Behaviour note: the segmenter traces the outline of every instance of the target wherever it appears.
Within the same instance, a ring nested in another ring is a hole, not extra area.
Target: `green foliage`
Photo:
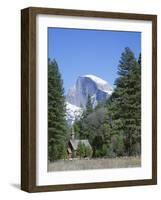
[[[100,151],[102,157],[106,156],[108,151],[108,148],[106,144],[103,144],[101,149],[101,153]]]
[[[113,127],[112,131],[114,135],[122,134],[123,141],[126,155],[131,156],[131,155],[135,155],[136,153],[133,147],[137,144],[135,143],[140,143],[141,141],[141,85],[141,66],[136,60],[132,52],[129,48],[126,48],[121,57],[120,63],[118,67],[118,71],[119,77],[116,81],[115,84],[116,84],[116,88],[110,99],[110,107],[109,107],[111,115],[112,115]]]
[[[124,154],[124,142],[123,135],[121,134],[117,134],[119,135],[113,135],[111,139],[112,149],[113,147],[113,152],[118,156],[123,156]]]
[[[52,161],[65,158],[66,156],[66,145],[67,129],[67,125],[65,119],[65,100],[64,95],[63,84],[59,70],[57,62],[53,60],[54,61],[48,60],[48,158],[51,162]]]
[[[91,113],[92,113],[93,109],[92,102],[91,103],[91,98],[88,94],[88,98],[87,101],[85,114],[88,115]]]
[[[77,156],[81,157],[79,158],[85,157],[85,144],[81,142],[79,142],[77,150]]]
[[[81,158],[87,157],[90,158],[91,157],[93,152],[92,153],[92,148],[91,150],[90,146],[85,145],[84,143],[80,141],[78,145],[77,152],[77,156],[79,156]]]
[[[87,104],[86,105],[86,109],[84,110],[82,115],[80,119],[79,120],[75,120],[74,125],[73,123],[74,130],[76,134],[76,137],[82,139],[89,139],[90,135],[92,134],[89,128],[88,123],[88,118],[93,111],[93,109],[90,96],[88,96]]]
[[[80,142],[78,145],[77,155],[81,158],[88,157],[114,157],[128,155],[126,156],[141,155],[141,53],[137,61],[133,53],[129,48],[125,48],[125,50],[122,54],[118,67],[118,77],[115,82],[115,90],[109,99],[105,102],[99,104],[94,108],[93,108],[90,95],[88,98],[86,107],[80,119],[75,120],[73,126],[76,138],[81,139],[88,139],[93,149]],[[49,60],[48,63],[48,160],[53,161],[60,159],[67,159],[67,154],[66,147],[71,135],[71,127],[67,126],[65,118],[65,99],[64,95],[63,84],[59,70],[58,65],[55,60]]]
[[[93,152],[91,148],[92,147],[86,146],[85,147],[85,157],[91,158],[93,153]]]
[[[126,156],[140,155],[141,151],[141,53],[139,56],[138,62],[133,53],[129,48],[125,48],[125,50],[122,54],[118,67],[118,77],[115,82],[115,89],[113,93],[109,99],[104,103],[98,104],[95,109],[92,108],[91,101],[90,97],[88,97],[87,107],[82,116],[79,120],[75,121],[74,126],[75,131],[80,139],[88,139],[92,146],[93,152],[92,157],[110,157],[121,156],[128,155]]]

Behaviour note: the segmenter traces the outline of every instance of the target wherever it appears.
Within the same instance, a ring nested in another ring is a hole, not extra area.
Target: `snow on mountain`
[[[79,118],[81,115],[83,111],[83,109],[81,109],[81,108],[67,102],[66,103],[66,120],[67,120],[69,124],[73,124],[74,120],[79,119]]]
[[[94,75],[85,75],[84,77],[90,78],[92,80],[97,84],[97,87],[103,91],[107,92],[108,93],[112,93],[113,89],[107,82],[107,81],[104,80]]]
[[[93,104],[94,105],[96,106],[99,102],[105,101],[112,93],[113,92],[113,88],[104,80],[94,75],[87,75],[83,76],[79,76],[74,87],[70,88],[67,94],[66,98],[67,102],[68,102],[79,107],[84,107],[85,109],[88,98],[88,96],[90,96]]]
[[[79,76],[77,80],[75,85],[71,88],[69,90],[66,96],[67,108],[67,120],[72,124],[75,119],[75,118],[79,117],[81,113],[82,108],[85,110],[88,98],[89,95],[94,108],[98,103],[105,101],[112,93],[113,92],[113,88],[104,80],[94,75],[85,75],[83,76]]]

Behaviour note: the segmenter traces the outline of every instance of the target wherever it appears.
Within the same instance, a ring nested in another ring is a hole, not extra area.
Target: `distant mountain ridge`
[[[75,85],[71,88],[69,90],[66,96],[66,103],[67,113],[66,117],[68,122],[71,123],[73,123],[76,118],[80,116],[83,111],[86,107],[88,96],[90,96],[93,107],[95,107],[97,104],[102,102],[106,100],[112,94],[113,90],[113,89],[109,84],[108,82],[94,75],[86,75],[82,76],[79,76],[77,80]]]

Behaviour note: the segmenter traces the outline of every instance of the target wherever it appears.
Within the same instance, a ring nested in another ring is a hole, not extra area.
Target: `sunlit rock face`
[[[112,93],[113,92],[113,88],[108,84],[108,82],[94,75],[84,75],[86,76],[82,76],[78,77],[78,78],[75,85],[71,88],[69,90],[66,96],[67,108],[67,120],[71,122],[72,124],[77,117],[78,119],[82,112],[82,110],[86,108],[87,101],[88,99],[88,95],[91,99],[91,101],[94,108],[98,103],[105,101]],[[74,114],[75,112],[76,114],[76,115]],[[69,119],[70,117],[70,121]]]

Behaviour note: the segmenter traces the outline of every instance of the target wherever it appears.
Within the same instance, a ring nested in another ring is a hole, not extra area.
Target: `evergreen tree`
[[[141,126],[141,74],[141,69],[139,64],[136,60],[132,51],[128,48],[126,48],[121,57],[120,63],[118,67],[118,71],[119,77],[115,82],[116,86],[115,90],[110,99],[111,103],[110,111],[112,116],[113,122],[113,135],[121,135],[119,139],[124,138],[125,152],[128,156],[134,155],[138,153],[135,148],[136,144],[140,144]]]
[[[85,143],[80,142],[78,144],[77,152],[77,156],[79,156],[81,158],[85,157],[85,152],[86,154],[85,149],[86,148],[84,144]]]
[[[93,105],[92,104],[90,95],[88,95],[88,97],[86,107],[86,115],[90,115],[88,114],[92,113],[93,109]]]
[[[125,156],[140,155],[141,151],[141,53],[139,56],[138,62],[133,53],[129,48],[125,48],[125,50],[122,54],[118,68],[118,74],[119,76],[115,82],[116,87],[113,93],[106,103],[99,104],[93,110],[90,97],[88,96],[87,107],[83,114],[81,118],[74,123],[75,128],[79,133],[79,139],[88,139],[92,146],[93,152],[92,157],[102,157],[106,156],[108,157]]]
[[[93,151],[92,151],[91,147],[87,146],[85,146],[85,157],[91,158],[92,156]]]
[[[66,157],[66,140],[67,134],[65,116],[65,100],[64,95],[63,84],[59,70],[57,62],[53,60],[54,61],[48,60],[48,159],[51,161],[64,158]]]
[[[107,147],[108,148],[110,148],[112,133],[112,125],[111,116],[108,110],[108,108],[106,108],[106,111],[104,119],[103,126],[102,125],[103,129],[103,133],[104,143]]]
[[[88,94],[88,97],[86,105],[86,109],[84,110],[82,115],[80,119],[75,121],[74,126],[73,124],[75,132],[77,133],[77,137],[81,139],[88,139],[90,134],[91,134],[90,131],[88,120],[88,116],[93,112],[93,106],[91,100],[91,98]]]

